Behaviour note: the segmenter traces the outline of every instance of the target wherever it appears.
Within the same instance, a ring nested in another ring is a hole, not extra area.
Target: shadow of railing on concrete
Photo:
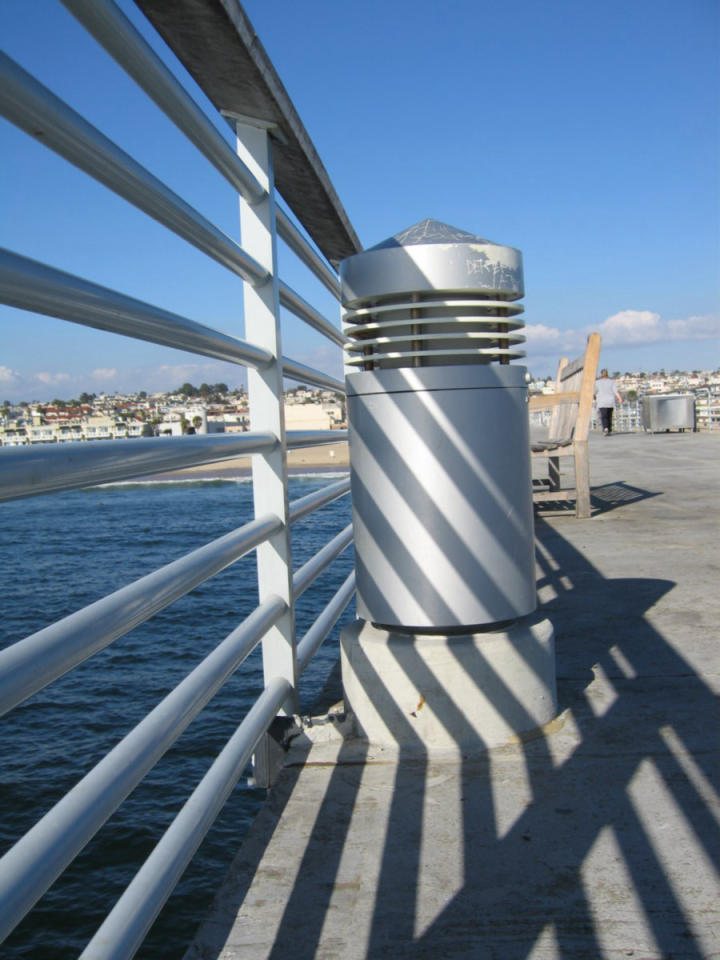
[[[645,613],[674,586],[670,581],[647,578],[606,579],[555,527],[537,519],[539,586],[543,612],[555,623],[560,717],[535,736],[488,753],[470,727],[465,733],[478,749],[464,749],[458,767],[426,753],[418,742],[403,749],[391,776],[375,749],[347,742],[323,782],[321,799],[296,881],[283,904],[271,956],[313,957],[332,941],[333,929],[345,936],[334,941],[345,956],[500,956],[504,958],[605,956],[622,947],[643,956],[701,958],[707,955],[712,886],[702,884],[718,861],[717,779],[705,732],[717,713],[716,697],[688,663],[648,621]],[[428,678],[411,648],[401,663],[421,688]],[[412,739],[412,721],[398,712],[392,722]],[[511,714],[522,707],[509,697],[497,707]],[[367,807],[367,790],[377,790],[377,802]],[[369,895],[374,902],[363,911],[358,902]],[[462,726],[464,706],[458,703],[457,729]]]

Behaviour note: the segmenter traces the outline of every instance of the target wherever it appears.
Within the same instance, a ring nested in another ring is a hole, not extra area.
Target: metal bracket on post
[[[274,513],[283,521],[283,529],[257,548],[258,589],[260,603],[271,594],[279,595],[286,603],[286,611],[263,639],[263,664],[265,683],[276,677],[285,677],[294,690],[283,705],[283,713],[288,717],[297,713],[297,667],[292,579],[283,394],[282,358],[279,306],[272,148],[268,132],[254,124],[237,122],[237,153],[267,191],[265,198],[253,204],[240,197],[240,224],[244,249],[269,272],[271,280],[258,287],[244,281],[245,333],[247,339],[269,351],[275,360],[264,369],[248,369],[248,390],[250,405],[251,429],[273,432],[278,439],[278,445],[270,452],[253,456],[252,466],[255,516]],[[271,744],[260,742],[256,755],[262,756],[271,750]]]
[[[274,719],[265,735],[259,741],[252,759],[253,773],[253,782],[255,786],[267,789],[273,785],[283,764],[285,756],[292,740],[303,732],[295,717],[279,716]]]

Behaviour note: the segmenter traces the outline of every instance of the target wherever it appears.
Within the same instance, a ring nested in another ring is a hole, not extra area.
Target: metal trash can
[[[693,394],[665,394],[667,395],[648,396],[642,397],[642,422],[644,430],[650,432],[657,432],[668,431],[672,429],[683,430],[695,430],[695,399]]]

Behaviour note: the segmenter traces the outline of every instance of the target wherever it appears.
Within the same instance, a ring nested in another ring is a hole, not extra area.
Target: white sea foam
[[[251,475],[232,477],[219,475],[217,476],[188,477],[175,479],[163,478],[143,479],[139,478],[94,485],[91,489],[105,489],[117,487],[141,487],[187,485],[196,485],[226,483],[231,484],[248,484],[252,482]]]
[[[139,478],[94,485],[91,489],[105,489],[117,487],[143,487],[160,486],[218,484],[248,484],[252,482],[252,477],[249,473],[236,476],[228,476],[227,474],[184,477],[174,479],[168,478]],[[304,471],[289,469],[289,477],[293,479],[340,479],[349,476],[349,470],[320,470]]]

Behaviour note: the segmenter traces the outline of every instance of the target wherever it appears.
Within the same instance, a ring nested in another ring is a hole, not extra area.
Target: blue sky
[[[712,369],[720,365],[720,11],[718,0],[603,0],[506,0],[502,5],[478,0],[365,0],[361,3],[283,0],[247,0],[244,6],[310,134],[363,244],[369,246],[429,216],[524,252],[528,366],[535,376],[553,372],[559,355],[580,353],[587,331],[603,333],[603,364],[617,370]],[[242,337],[242,298],[239,280],[1,119],[0,245]],[[237,203],[230,190],[56,0],[4,0],[0,5],[2,49],[234,238],[238,236]],[[76,396],[82,391],[167,390],[185,381],[240,383],[240,369],[0,306],[0,401]],[[338,353],[317,334],[287,316],[283,326],[283,353],[339,376]],[[291,255],[281,251],[281,276],[334,321],[339,310],[321,286],[298,269]],[[120,7],[145,31],[134,3],[123,0]]]

